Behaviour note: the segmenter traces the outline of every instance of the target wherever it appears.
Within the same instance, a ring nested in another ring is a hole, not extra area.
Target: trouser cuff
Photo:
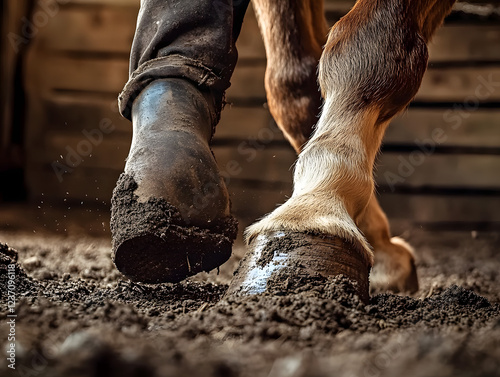
[[[150,60],[138,67],[132,74],[118,98],[120,114],[131,121],[131,112],[133,102],[143,89],[155,80],[169,78],[183,78],[191,81],[197,85],[202,90],[210,90],[214,101],[215,114],[212,114],[214,121],[218,121],[222,107],[222,98],[225,91],[230,85],[229,80],[224,80],[207,67],[196,60],[179,55],[168,55],[170,56],[161,57]]]

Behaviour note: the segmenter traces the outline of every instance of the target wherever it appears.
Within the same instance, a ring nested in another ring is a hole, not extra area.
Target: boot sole
[[[112,236],[112,258],[118,270],[125,276],[134,281],[146,283],[175,283],[203,271],[209,271],[219,266],[229,259],[233,242],[237,234],[237,222],[232,216],[214,221],[210,224],[211,228],[207,229],[186,224],[177,209],[162,198],[150,198],[144,202],[139,202],[134,192],[138,186],[133,178],[126,174],[121,174],[113,193],[112,204],[111,228]]]
[[[124,241],[116,249],[114,253],[114,262],[118,270],[129,279],[133,281],[152,284],[161,283],[176,283],[203,271],[211,271],[226,262],[231,255],[232,242],[221,235],[212,235],[208,237],[204,235],[196,235],[193,231],[190,236],[186,236],[186,230],[192,230],[187,228],[181,233],[171,229],[168,234],[161,236],[153,234],[143,234]]]

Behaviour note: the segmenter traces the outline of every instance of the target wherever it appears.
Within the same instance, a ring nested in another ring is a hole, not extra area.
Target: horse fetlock
[[[248,243],[261,234],[279,231],[286,232],[314,234],[340,238],[360,245],[365,252],[366,256],[369,260],[373,261],[373,256],[371,248],[351,217],[349,215],[341,199],[319,192],[293,196],[284,204],[245,230],[245,237]]]
[[[408,292],[413,293],[417,291],[419,287],[413,248],[405,241],[398,237],[393,237],[383,244],[374,246],[375,261],[370,278],[370,283],[372,291],[391,291],[396,293],[401,292]]]

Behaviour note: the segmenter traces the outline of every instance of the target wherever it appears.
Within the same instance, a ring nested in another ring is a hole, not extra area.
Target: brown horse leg
[[[384,133],[391,118],[407,106],[418,90],[427,65],[427,35],[423,36],[426,20],[431,18],[436,1],[407,1],[403,3],[395,0],[380,1],[360,0],[347,15],[332,28],[320,61],[319,72],[320,87],[325,101],[322,113],[313,134],[299,155],[294,174],[294,191],[292,197],[283,205],[249,228],[246,233],[251,249],[231,287],[231,292],[256,292],[273,277],[283,273],[318,272],[323,275],[341,273],[357,280],[361,297],[368,298],[368,273],[372,259],[371,248],[358,227],[366,213],[373,194],[373,164]],[[254,256],[273,249],[278,239],[294,242],[302,236],[308,243],[286,253],[274,254],[272,268],[257,265]],[[278,66],[273,68],[277,73],[268,77],[279,78],[279,72],[290,72],[286,65],[291,62],[284,60],[274,62]],[[269,24],[261,28],[271,33],[278,30]],[[313,250],[330,251],[324,255],[311,254]],[[290,17],[283,12],[281,17]]]

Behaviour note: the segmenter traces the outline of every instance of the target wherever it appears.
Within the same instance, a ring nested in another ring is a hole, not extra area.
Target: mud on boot
[[[120,177],[113,193],[111,227],[113,240],[112,249],[112,258],[119,271],[132,280],[148,283],[177,282],[202,271],[209,271],[221,265],[230,257],[232,245],[237,233],[237,222],[230,214],[230,201],[224,182],[220,175],[209,145],[217,119],[213,101],[209,93],[203,93],[190,82],[180,79],[166,79],[155,81],[142,91],[132,105],[133,138],[124,173]]]

